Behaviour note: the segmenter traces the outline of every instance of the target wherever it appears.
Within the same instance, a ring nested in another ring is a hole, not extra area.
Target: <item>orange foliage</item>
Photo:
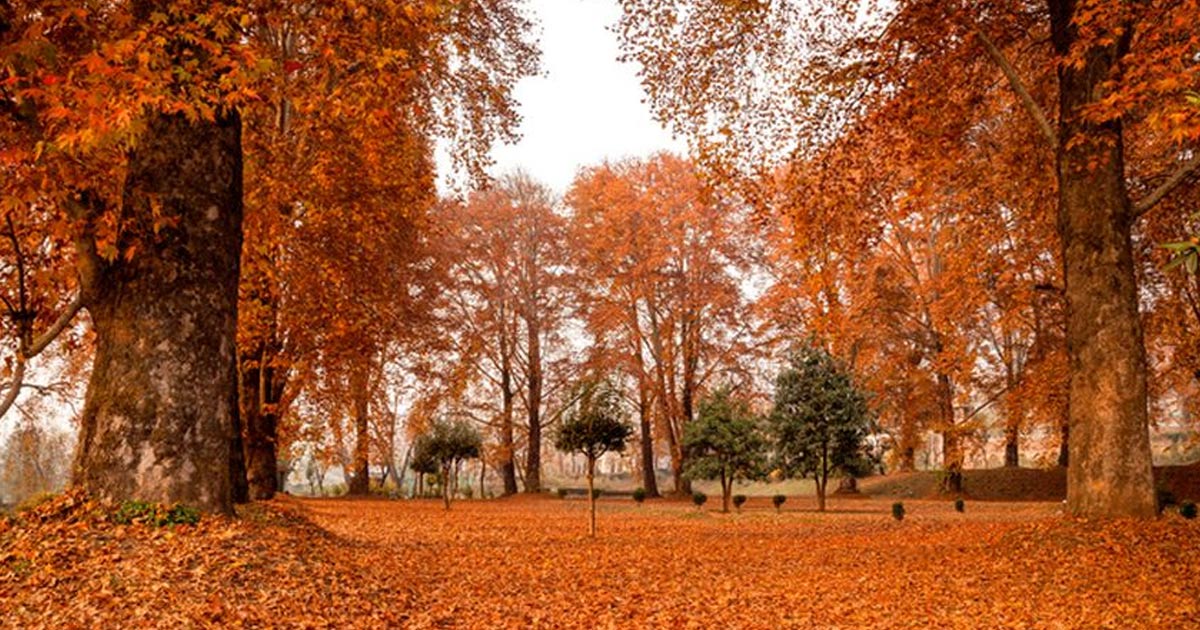
[[[457,503],[448,513],[435,501],[396,502],[286,499],[254,506],[241,519],[207,518],[198,525],[159,529],[111,524],[69,496],[0,528],[0,624],[25,628],[164,625],[219,627],[594,628],[647,627],[699,628],[958,627],[1187,627],[1200,619],[1195,583],[1200,577],[1200,538],[1196,521],[1092,523],[1060,519],[1055,505],[973,503],[960,515],[946,502],[909,501],[906,520],[894,523],[885,503],[872,500],[834,501],[834,512],[818,518],[806,510],[786,509],[777,516],[767,501],[753,500],[737,515],[702,514],[680,503],[651,502],[640,509],[623,500],[600,500],[601,537],[586,537],[586,502],[536,499]]]

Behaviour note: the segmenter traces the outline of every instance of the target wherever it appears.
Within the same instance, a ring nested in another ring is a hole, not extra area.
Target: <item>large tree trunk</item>
[[[1073,0],[1050,0],[1052,40],[1059,55],[1077,54],[1082,63],[1059,64],[1060,120],[1058,160],[1059,198],[1058,227],[1063,249],[1069,371],[1070,459],[1068,470],[1067,508],[1073,515],[1096,517],[1154,517],[1155,509],[1147,419],[1146,361],[1131,243],[1132,214],[1125,183],[1122,128],[1120,118],[1099,122],[1083,120],[1079,110],[1105,97],[1105,86],[1127,50],[1132,28],[1123,23],[1124,34],[1107,33],[1104,41],[1081,42],[1073,22],[1085,8]]]
[[[363,365],[355,366],[351,375],[350,388],[354,407],[355,441],[352,476],[348,485],[348,494],[363,496],[369,494],[369,402],[370,398],[369,379],[370,370],[365,360]]]
[[[242,160],[239,116],[228,112],[214,122],[189,121],[182,115],[151,114],[137,146],[130,154],[122,211],[121,257],[102,267],[89,307],[96,334],[95,360],[81,419],[81,431],[75,466],[75,481],[99,497],[187,503],[212,512],[232,512],[231,456],[237,399],[235,342],[242,217]]]

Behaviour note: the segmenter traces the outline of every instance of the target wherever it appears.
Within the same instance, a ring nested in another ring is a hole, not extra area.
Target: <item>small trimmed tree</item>
[[[688,456],[685,475],[693,479],[718,479],[721,485],[722,499],[722,512],[729,513],[733,481],[757,478],[762,474],[766,445],[757,420],[748,403],[733,396],[729,387],[721,387],[700,401],[697,418],[685,427],[683,442]]]
[[[565,416],[555,436],[555,446],[559,451],[584,455],[587,461],[586,473],[590,515],[589,534],[594,537],[596,533],[596,495],[594,491],[595,462],[607,452],[622,452],[633,430],[626,418],[626,411],[622,408],[620,393],[609,383],[601,381],[584,383],[575,403]]]
[[[828,480],[832,474],[859,475],[869,468],[869,461],[863,452],[870,423],[870,412],[865,394],[857,387],[848,371],[833,357],[822,349],[809,345],[802,345],[792,350],[788,358],[788,366],[777,376],[774,408],[770,418],[770,425],[778,467],[790,476],[814,476],[819,511],[825,511]]]
[[[414,446],[414,464],[420,462],[427,466],[435,461],[440,469],[442,496],[445,508],[449,511],[452,489],[451,479],[463,461],[480,457],[482,439],[479,432],[465,421],[439,421],[434,423],[429,432],[418,438]]]

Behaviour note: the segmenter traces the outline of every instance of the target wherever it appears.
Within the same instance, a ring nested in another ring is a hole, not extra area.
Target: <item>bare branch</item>
[[[1184,163],[1158,187],[1135,204],[1133,208],[1134,217],[1140,217],[1155,206],[1200,168],[1200,151],[1196,151],[1192,158]]]
[[[1057,134],[1042,109],[1033,98],[1018,75],[1016,71],[1003,53],[986,34],[976,27],[974,32],[990,56],[1000,68],[1008,80],[1010,85],[1021,101],[1024,107],[1037,124],[1043,135],[1053,148],[1057,148],[1059,143]]]

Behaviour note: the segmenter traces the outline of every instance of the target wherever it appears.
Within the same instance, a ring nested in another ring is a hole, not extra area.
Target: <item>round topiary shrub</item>
[[[954,507],[957,512],[962,513],[965,511],[965,501],[961,498],[957,498],[954,503]]]
[[[906,511],[904,506],[902,502],[896,502],[892,504],[892,515],[894,519],[898,521],[902,521],[905,516]]]
[[[732,501],[735,508],[740,512],[742,506],[747,500],[746,495],[738,494],[732,497]]]
[[[1189,520],[1197,518],[1197,506],[1195,502],[1189,501],[1182,502],[1179,507],[1179,511],[1180,515]]]
[[[786,501],[786,496],[781,494],[777,494],[772,497],[772,503],[775,508],[778,513],[781,507]]]
[[[708,498],[706,494],[699,491],[695,491],[692,495],[692,500],[694,504],[698,507],[702,507],[706,502]]]
[[[647,497],[647,491],[643,488],[639,487],[634,490],[632,494],[632,497],[635,502],[640,505],[644,502]]]

